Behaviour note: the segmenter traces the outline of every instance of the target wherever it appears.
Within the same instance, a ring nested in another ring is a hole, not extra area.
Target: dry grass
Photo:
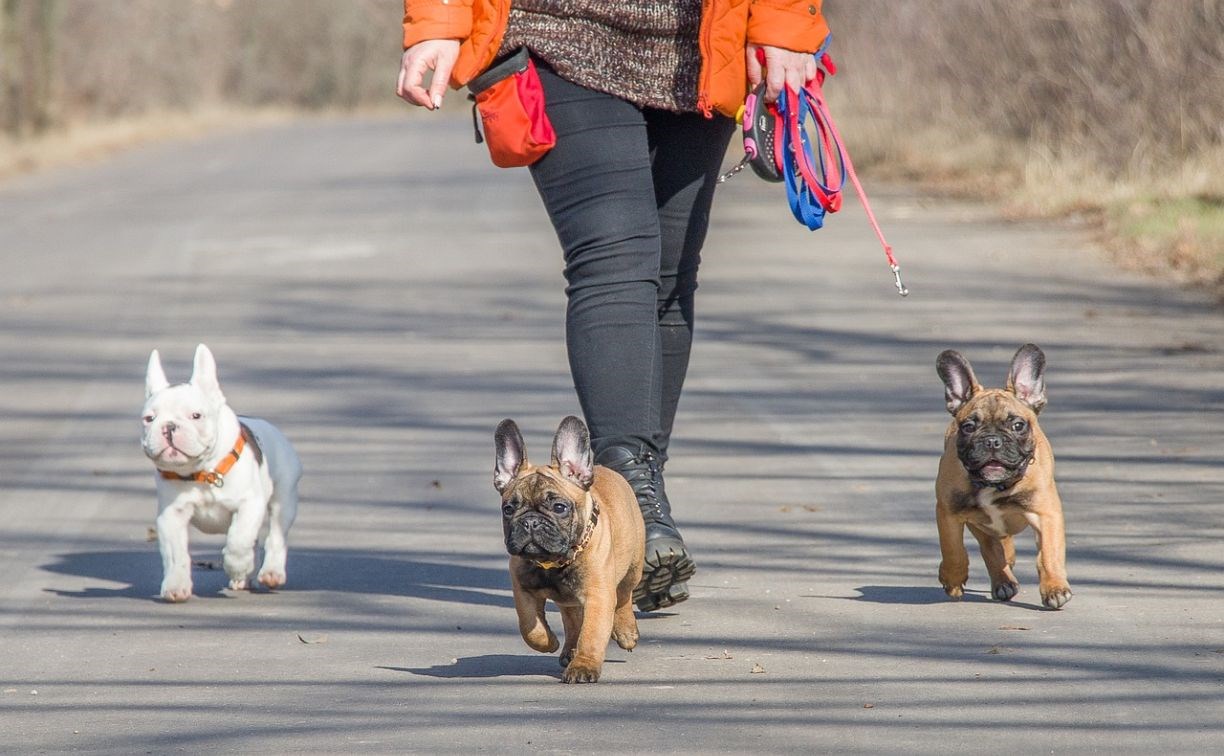
[[[1224,0],[1014,0],[1007,2],[892,0],[860,0],[852,4],[829,4],[835,51],[844,71],[828,87],[830,99],[842,117],[853,154],[876,175],[919,182],[935,191],[990,198],[1016,217],[1086,217],[1097,222],[1102,239],[1122,263],[1224,288],[1224,42]]]

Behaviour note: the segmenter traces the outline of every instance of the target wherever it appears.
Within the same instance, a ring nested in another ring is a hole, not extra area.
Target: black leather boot
[[[624,446],[612,446],[601,451],[594,461],[619,473],[628,481],[636,496],[645,524],[645,558],[642,580],[633,592],[633,600],[641,611],[651,611],[676,604],[688,598],[687,580],[695,573],[696,567],[671,516],[671,508],[664,489],[661,465],[657,455],[644,448],[636,449]]]

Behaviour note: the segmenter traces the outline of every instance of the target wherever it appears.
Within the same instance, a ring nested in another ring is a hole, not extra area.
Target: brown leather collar
[[[162,478],[174,480],[193,481],[208,484],[221,489],[224,485],[224,477],[237,462],[249,439],[254,445],[254,440],[248,428],[240,423],[240,434],[234,446],[213,471],[201,471],[188,475],[184,475],[164,470],[159,471]]]
[[[593,534],[600,514],[598,502],[588,493],[592,506],[591,515],[584,529],[584,534],[578,545],[572,549],[567,558],[559,561],[549,561],[531,560],[533,564],[542,569],[549,570],[563,568],[572,564],[587,546]]]

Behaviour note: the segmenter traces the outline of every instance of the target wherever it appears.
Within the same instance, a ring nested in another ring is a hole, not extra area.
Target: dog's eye
[[[515,506],[511,504],[507,503],[502,506],[502,512],[505,517],[509,517],[512,516],[515,510]]]
[[[145,424],[149,424],[153,422],[155,418],[152,414],[146,415],[142,418]]]
[[[555,514],[562,515],[569,511],[569,503],[558,501],[552,504],[552,510]]]
[[[970,420],[966,420],[960,424],[959,431],[964,434],[969,434],[973,432],[977,429],[977,425],[976,421]]]
[[[192,420],[199,420],[202,418],[202,414],[198,412],[193,412],[191,416]]]
[[[1012,424],[1012,430],[1017,433],[1022,433],[1027,429],[1028,425],[1026,421],[1019,419],[1015,419]]]

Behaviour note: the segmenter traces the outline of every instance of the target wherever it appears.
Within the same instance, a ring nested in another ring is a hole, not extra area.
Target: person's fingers
[[[815,56],[805,55],[804,58],[805,63],[804,68],[804,82],[811,81],[816,78],[818,70],[818,65]]]
[[[433,108],[429,94],[422,85],[428,65],[424,57],[417,55],[405,57],[401,73],[402,82],[400,96],[411,104],[429,108]]]
[[[430,106],[434,109],[441,107],[442,101],[449,84],[451,70],[454,64],[454,59],[444,55],[438,55],[435,61],[435,66],[429,89]]]
[[[787,71],[782,62],[776,57],[771,60],[767,53],[766,67],[764,72],[767,85],[765,98],[766,102],[775,102],[788,82]]]
[[[798,65],[791,65],[785,69],[785,82],[787,87],[796,92],[800,90],[808,80],[805,74],[805,66],[801,63]]]
[[[396,93],[398,97],[405,98],[406,96],[406,69],[402,62],[398,75]]]
[[[762,67],[760,62],[757,58],[757,46],[752,44],[747,44],[746,51],[747,77],[751,88],[755,89],[762,82]]]

